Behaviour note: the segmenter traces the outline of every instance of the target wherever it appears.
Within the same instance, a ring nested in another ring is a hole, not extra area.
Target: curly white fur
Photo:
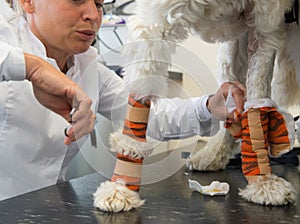
[[[175,48],[175,46],[173,43],[165,41],[150,40],[140,41],[137,40],[127,45],[124,49],[124,55],[128,58],[130,58],[130,62],[125,65],[124,70],[124,80],[130,84],[130,89],[131,93],[135,93],[137,98],[141,96],[166,96],[167,90],[167,85],[168,69],[170,65],[171,55]],[[145,51],[149,51],[147,55],[145,55]],[[157,52],[161,52],[162,53],[157,55]]]
[[[274,69],[274,76],[272,82],[272,97],[280,106],[287,107],[293,105],[299,105],[300,94],[299,81],[297,83],[297,75],[299,79],[300,74],[298,70],[296,72],[296,67],[295,62],[293,58],[297,60],[298,59],[297,55],[292,55],[293,48],[295,48],[291,43],[298,42],[299,32],[299,27],[291,25],[291,26],[287,27],[286,30],[288,36],[285,40],[284,45],[285,47],[279,49],[277,53],[275,66]],[[294,37],[296,40],[293,41]]]
[[[266,180],[264,177],[258,177],[258,180],[254,183],[247,185],[245,189],[240,190],[239,195],[245,199],[251,202],[264,205],[273,205],[275,206],[286,205],[295,201],[296,197],[296,191],[290,182],[287,181],[282,178],[272,174],[266,176]]]
[[[141,206],[144,204],[144,200],[141,200],[138,192],[133,191],[127,188],[124,181],[122,179],[118,179],[116,182],[108,181],[101,183],[97,190],[94,194],[94,206],[102,211],[113,212],[128,211]],[[133,139],[126,135],[122,134],[121,130],[115,132],[111,134],[110,139],[110,150],[116,153],[120,153],[135,159],[145,158],[153,151],[153,146],[148,142],[140,142]]]
[[[110,137],[110,150],[113,152],[120,153],[124,155],[129,156],[132,158],[136,159],[145,158],[151,153],[153,149],[153,145],[149,142],[143,142],[137,141],[133,139],[126,135],[122,134],[121,130],[116,132],[112,133]]]
[[[138,193],[130,190],[125,186],[125,183],[120,180],[121,181],[114,182],[108,181],[101,183],[97,190],[94,194],[94,206],[99,209],[103,211],[109,212],[113,212],[128,211],[132,209],[137,208],[143,205],[145,201],[146,200],[141,200]]]
[[[230,158],[233,154],[233,152],[239,144],[231,135],[229,132],[222,128],[217,134],[211,137],[204,148],[202,144],[198,146],[194,153],[188,158],[186,162],[186,166],[191,170],[199,170],[214,171],[221,170],[225,169],[228,163]]]
[[[250,62],[251,65],[247,71],[249,79],[247,81],[248,92],[247,96],[249,100],[253,99],[271,97],[271,89],[269,83],[271,82],[274,65],[275,52],[279,49],[283,49],[285,37],[285,28],[283,19],[285,12],[291,8],[294,0],[271,0],[267,1],[249,0],[190,0],[186,1],[176,0],[137,0],[136,16],[134,16],[129,24],[129,28],[132,42],[143,40],[148,48],[141,48],[141,51],[136,49],[127,55],[138,55],[142,58],[146,58],[150,56],[163,54],[168,47],[157,51],[156,46],[152,51],[152,46],[147,43],[149,40],[178,42],[186,39],[189,33],[197,35],[207,42],[230,42],[235,41],[241,43],[245,40],[249,28],[252,29],[255,36],[257,49]],[[155,73],[159,75],[159,71],[154,69],[152,72],[144,68],[148,67],[151,70],[156,67],[155,63],[143,63],[133,72],[128,73],[129,78],[132,74],[135,77],[146,74],[144,71],[151,75]],[[235,76],[234,80],[245,79],[246,75],[244,69],[236,74],[228,73]],[[243,67],[247,67],[247,60],[241,60]],[[242,55],[240,51],[235,55]],[[163,71],[167,71],[164,67]]]

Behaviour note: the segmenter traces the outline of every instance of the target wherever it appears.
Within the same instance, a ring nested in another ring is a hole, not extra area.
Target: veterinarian
[[[50,64],[40,58],[32,55],[24,54],[20,49],[10,46],[3,42],[0,42],[0,51],[1,73],[0,77],[1,81],[7,81],[11,80],[18,81],[26,79],[30,80],[35,89],[35,95],[41,104],[52,110],[62,116],[68,121],[70,118],[70,114],[72,107],[72,102],[76,103],[78,110],[76,114],[76,119],[77,123],[73,125],[73,128],[69,130],[68,134],[65,138],[65,143],[68,144],[76,139],[74,134],[73,129],[76,131],[76,137],[79,138],[93,130],[95,117],[91,109],[91,99],[80,89],[76,83],[69,79],[62,73]],[[13,16],[14,12],[13,11],[4,0],[0,0],[0,21],[6,18]],[[13,66],[14,61],[18,62],[20,59],[25,66]],[[2,117],[1,120],[5,120]],[[37,68],[42,68],[38,70]]]
[[[0,200],[8,198],[51,185],[64,180],[68,164],[79,150],[80,146],[88,138],[84,137],[75,142],[63,141],[70,132],[65,133],[66,115],[62,117],[45,108],[37,101],[36,97],[57,113],[57,106],[65,105],[65,101],[50,95],[46,99],[45,92],[41,92],[40,85],[44,86],[45,91],[51,90],[57,96],[63,95],[56,92],[63,86],[75,86],[69,79],[78,83],[93,101],[91,109],[109,119],[114,119],[112,111],[126,109],[128,93],[122,79],[99,62],[97,50],[90,46],[102,22],[102,10],[103,0],[15,0],[16,5],[22,8],[20,17],[0,21],[0,72],[1,76],[0,101]],[[228,82],[221,85],[220,89],[213,95],[209,95],[188,99],[158,99],[155,108],[150,109],[150,120],[154,126],[147,130],[147,134],[154,138],[163,139],[189,137],[195,135],[210,135],[218,130],[212,130],[215,118],[220,119],[229,118],[234,121],[234,115],[226,113],[224,103],[230,90],[239,113],[243,110],[245,91],[241,84]],[[78,89],[79,110],[75,112],[70,120],[75,128],[81,113],[88,110],[88,98]],[[80,136],[88,130],[95,120],[92,113],[82,119],[89,118],[88,125],[84,131],[78,130]],[[124,99],[124,105],[114,105],[115,99]],[[157,125],[162,123],[166,125],[162,128]],[[71,93],[70,100],[75,97]],[[63,80],[62,73],[67,77]],[[85,102],[84,108],[79,107]],[[38,94],[34,96],[33,91]],[[26,78],[32,81],[24,80]]]

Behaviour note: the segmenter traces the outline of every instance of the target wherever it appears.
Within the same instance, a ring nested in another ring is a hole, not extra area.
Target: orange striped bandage
[[[268,128],[269,118],[268,113],[271,108],[268,107],[258,108],[259,109],[251,108],[242,114],[242,142],[241,146],[242,162],[242,169],[245,176],[249,182],[250,182],[259,175],[263,175],[271,173],[271,169],[268,154]]]
[[[122,133],[137,141],[142,142],[146,142],[146,135],[148,119],[151,103],[150,98],[142,98],[138,100],[136,99],[134,94],[130,94],[128,100],[128,106],[126,116]],[[139,191],[141,181],[142,169],[143,158],[133,158],[126,155],[121,154],[117,154],[117,160],[115,168],[113,177],[111,179],[112,181],[123,180],[129,189],[135,191]]]
[[[139,191],[140,187],[142,172],[142,167],[143,159],[134,159],[128,156],[119,153],[118,155],[117,153],[117,160],[113,175],[111,179],[111,181],[116,182],[117,180],[121,180],[125,182],[126,186],[131,190],[135,191]]]
[[[124,134],[138,141],[146,142],[146,135],[148,119],[151,103],[152,102],[148,99],[143,98],[139,100],[136,100],[134,94],[130,94],[128,100],[128,106],[125,121],[124,120],[123,134]]]
[[[280,113],[279,113],[275,108],[269,112],[269,120],[268,133],[268,137],[270,149],[270,154],[273,156],[277,157],[287,152],[291,149],[291,143],[289,137],[289,135],[285,120],[282,114]]]

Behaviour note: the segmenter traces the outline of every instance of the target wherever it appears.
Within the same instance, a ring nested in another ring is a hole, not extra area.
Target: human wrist
[[[32,79],[35,79],[35,74],[37,73],[38,67],[38,57],[35,56],[30,54],[24,53],[25,62],[26,70],[26,76],[25,78],[30,81],[32,81]]]
[[[210,102],[211,98],[215,95],[213,94],[210,95],[209,94],[206,102],[207,111],[208,110],[210,114],[211,112],[211,103]]]

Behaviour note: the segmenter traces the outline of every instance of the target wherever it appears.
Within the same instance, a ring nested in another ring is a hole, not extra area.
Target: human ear
[[[33,0],[19,0],[20,2],[20,4],[25,12],[30,14],[31,13],[35,12],[34,11],[34,7]]]

